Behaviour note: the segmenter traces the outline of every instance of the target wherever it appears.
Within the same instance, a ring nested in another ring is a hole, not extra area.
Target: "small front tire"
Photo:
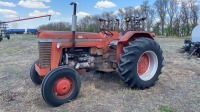
[[[0,35],[0,43],[3,39]]]
[[[10,35],[9,36],[8,34],[7,39],[10,40]]]
[[[60,67],[53,70],[46,76],[45,77],[42,83],[42,89],[41,87],[42,96],[46,103],[54,107],[57,107],[65,103],[69,102],[77,97],[79,93],[81,87],[81,83],[80,78],[78,72],[71,68],[65,67]]]
[[[39,75],[35,69],[35,64],[39,63],[39,60],[35,61],[31,67],[30,72],[30,77],[33,83],[37,85],[40,85],[42,82],[43,78],[39,76]]]

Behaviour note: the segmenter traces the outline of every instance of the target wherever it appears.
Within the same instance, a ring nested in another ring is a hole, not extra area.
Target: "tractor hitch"
[[[195,48],[189,56],[188,59],[190,59],[194,53],[198,50],[198,47],[195,47]]]

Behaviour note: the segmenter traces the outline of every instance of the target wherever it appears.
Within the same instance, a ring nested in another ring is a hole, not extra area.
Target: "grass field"
[[[54,111],[85,112],[87,111],[92,112],[157,112],[196,112],[200,111],[200,62],[195,56],[190,60],[187,59],[187,54],[181,54],[176,51],[183,45],[183,39],[171,38],[159,38],[155,40],[161,45],[164,52],[164,57],[165,57],[163,69],[158,81],[155,86],[145,90],[130,90],[124,85],[116,74],[104,75],[106,74],[96,74],[88,73],[81,77],[82,81],[82,87],[77,99],[71,102],[56,108],[53,108],[47,105],[43,100],[41,94],[40,86],[37,86],[32,83],[29,77],[29,71],[33,62],[38,59],[37,40],[35,36],[29,35],[12,35],[10,40],[4,39],[0,44],[0,111],[5,112],[16,112],[20,111],[37,112],[49,111],[56,112]]]

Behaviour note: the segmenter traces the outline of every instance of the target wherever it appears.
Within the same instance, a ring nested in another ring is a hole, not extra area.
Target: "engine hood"
[[[72,37],[72,32],[68,31],[39,31],[38,34],[38,39],[71,39]],[[76,34],[76,38],[79,39],[83,39],[81,38],[88,39],[95,39],[102,38],[103,34],[102,33],[98,33],[82,32],[77,32]]]

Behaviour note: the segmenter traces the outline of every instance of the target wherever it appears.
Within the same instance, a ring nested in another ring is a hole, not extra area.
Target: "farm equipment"
[[[184,43],[184,47],[183,45],[182,50],[187,51],[185,52],[189,52],[189,54],[188,58],[189,60],[192,56],[192,55],[196,54],[194,55],[198,55],[199,58],[200,56],[200,34],[199,33],[200,29],[200,25],[198,25],[193,29],[192,34],[192,39],[185,39]]]
[[[7,38],[9,41],[10,37],[10,36],[6,31],[7,26],[8,28],[7,24],[0,24],[0,42],[4,39],[2,38]]]
[[[49,17],[49,21],[51,16],[52,15],[45,15],[43,16],[39,16],[27,18],[15,20],[7,21],[0,21],[0,43],[3,39],[3,37],[8,38],[6,39],[10,39],[10,34],[16,33],[17,34],[23,34],[25,31],[25,29],[15,29],[5,30],[9,27],[7,27],[7,23],[9,23],[21,21],[34,19],[46,17]]]
[[[8,29],[7,32],[9,34],[24,34],[25,33],[25,29]]]
[[[27,34],[31,34],[36,35],[38,31],[37,29],[27,29]]]
[[[91,70],[96,70],[102,72],[109,73],[117,71],[122,80],[127,86],[131,88],[144,89],[148,88],[154,85],[158,78],[161,73],[163,59],[162,51],[159,44],[154,40],[155,34],[151,34],[147,32],[143,31],[128,31],[125,35],[121,35],[116,31],[109,31],[105,26],[106,20],[100,19],[102,27],[101,28],[100,33],[76,32],[76,19],[77,21],[76,10],[77,5],[74,1],[70,5],[74,5],[74,13],[72,17],[72,32],[50,31],[39,31],[38,33],[39,59],[34,62],[30,70],[30,77],[33,82],[37,85],[42,84],[41,90],[42,96],[46,103],[52,106],[56,107],[61,105],[74,99],[78,96],[81,86],[81,82],[79,74]],[[113,23],[117,24],[118,22],[116,19]]]
[[[143,23],[146,18],[142,17],[144,18],[141,18],[132,16],[128,17],[125,18],[126,24],[126,31],[142,31],[141,24],[142,21]]]

